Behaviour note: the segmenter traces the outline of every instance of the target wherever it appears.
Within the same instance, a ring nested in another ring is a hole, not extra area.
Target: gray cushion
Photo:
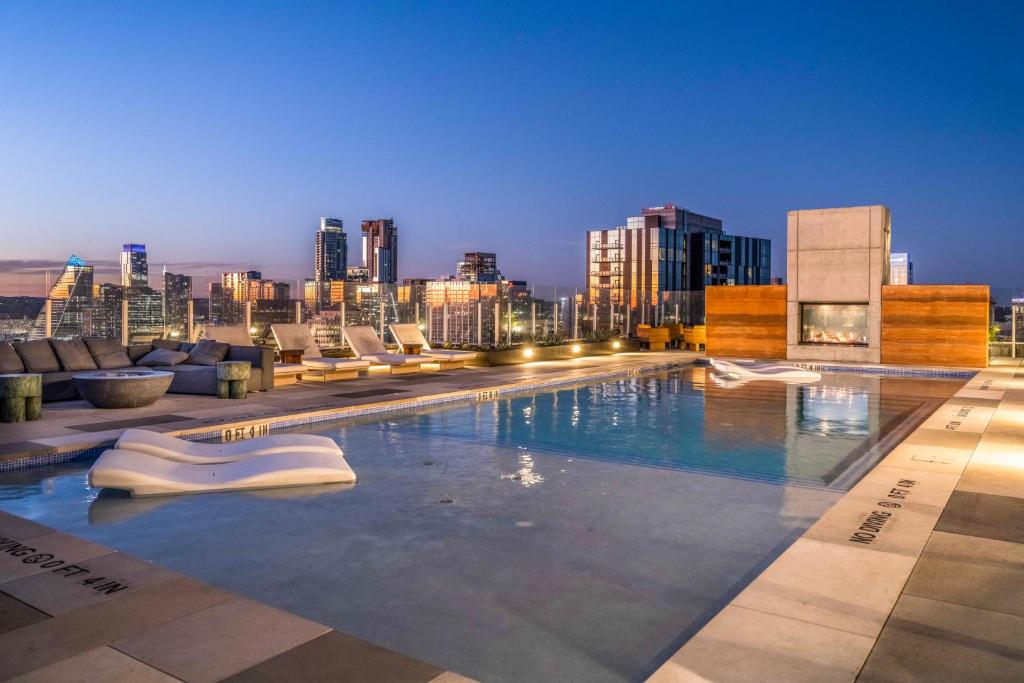
[[[174,351],[179,351],[182,344],[181,340],[167,339],[155,339],[152,343],[154,349],[166,349]]]
[[[190,352],[188,358],[188,363],[192,365],[215,366],[218,362],[223,361],[231,348],[229,344],[210,340],[202,340]]]
[[[24,363],[11,343],[7,342],[0,342],[0,374],[13,374],[25,372]]]
[[[27,371],[31,373],[38,373],[57,372],[61,370],[59,361],[48,339],[36,340],[16,343],[15,347],[23,362]]]
[[[186,364],[173,365],[165,368],[174,373],[174,377],[168,391],[174,393],[210,395],[216,395],[217,381],[216,366],[209,366]]]
[[[183,351],[187,353],[192,351],[191,350],[195,348],[196,344],[188,342],[181,342],[179,347],[177,350]]]
[[[171,366],[180,364],[184,362],[189,358],[189,354],[179,351],[158,348],[152,351],[137,361],[136,365],[153,367],[158,366]]]
[[[100,369],[113,369],[131,367],[132,363],[124,348],[118,340],[102,338],[85,338],[85,342]]]
[[[52,340],[52,346],[62,366],[64,371],[75,371],[94,370],[98,367],[87,346],[80,338],[72,340]]]

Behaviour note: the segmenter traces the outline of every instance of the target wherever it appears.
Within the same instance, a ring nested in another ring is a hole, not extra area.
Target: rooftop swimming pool
[[[88,460],[50,467],[0,473],[0,509],[102,543],[413,656],[485,681],[638,680],[654,670],[840,497],[891,447],[962,386],[965,381],[826,373],[820,383],[802,386],[763,382],[722,387],[705,368],[691,368],[484,401],[323,424],[307,430],[336,438],[360,479],[357,485],[135,499],[87,487]]]

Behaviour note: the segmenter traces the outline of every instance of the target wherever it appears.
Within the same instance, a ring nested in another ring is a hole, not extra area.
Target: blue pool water
[[[0,508],[99,542],[484,681],[639,680],[652,671],[822,514],[904,432],[960,387],[964,381],[831,374],[812,387],[760,382],[738,387],[718,387],[702,367],[683,370],[470,404],[322,425],[315,429],[338,440],[359,477],[358,485],[138,499],[90,490],[84,481],[89,462],[0,474]]]

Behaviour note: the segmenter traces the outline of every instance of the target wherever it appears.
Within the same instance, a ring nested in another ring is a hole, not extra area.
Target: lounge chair
[[[428,342],[417,324],[413,323],[396,324],[389,325],[392,334],[398,342],[400,350],[404,353],[406,344],[414,344],[420,347],[419,353],[433,363],[438,364],[441,369],[454,368],[460,368],[464,366],[465,362],[476,357],[476,353],[470,351],[448,350],[441,349],[435,350],[431,348]]]
[[[342,452],[337,443],[328,437],[304,434],[281,434],[234,442],[213,444],[193,442],[152,431],[139,429],[127,429],[114,445],[116,449],[137,452],[178,462],[197,464],[214,464],[238,461],[246,458],[287,453],[325,453],[341,456]]]
[[[247,328],[243,325],[205,325],[203,329],[203,338],[220,342],[224,342],[236,346],[243,346],[252,347],[254,344]]]
[[[718,359],[709,359],[710,366],[727,379],[746,381],[761,380],[774,380],[791,383],[813,383],[821,380],[820,373],[791,365],[758,363],[748,364],[740,364]]]
[[[423,364],[428,361],[420,355],[389,353],[371,326],[347,326],[343,328],[345,339],[357,357],[378,366],[388,366],[392,374],[401,374],[420,371]]]
[[[285,350],[302,350],[301,369],[301,376],[308,374],[318,375],[322,381],[330,381],[356,378],[359,371],[368,369],[371,365],[370,361],[350,358],[327,358],[323,356],[308,326],[304,324],[273,324],[270,329],[280,349]],[[289,374],[294,382],[297,364],[281,364],[275,365],[275,383],[279,366],[281,370],[282,384],[291,382],[287,380]]]
[[[218,464],[198,464],[177,462],[130,450],[111,449],[102,453],[89,471],[89,484],[96,488],[111,488],[129,491],[132,496],[142,496],[239,490],[322,484],[355,483],[357,477],[342,455],[316,452],[277,454]]]

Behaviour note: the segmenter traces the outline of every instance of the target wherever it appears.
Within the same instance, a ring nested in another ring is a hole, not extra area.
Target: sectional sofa
[[[202,342],[198,345],[171,340],[159,339],[149,343],[123,346],[115,339],[87,338],[68,340],[53,340],[49,339],[15,342],[0,342],[0,374],[37,373],[42,375],[44,402],[79,399],[72,377],[77,372],[128,368],[142,366],[175,373],[168,393],[216,395],[217,379],[216,366],[217,360],[248,361],[252,365],[247,388],[249,392],[273,389],[274,369],[273,351],[267,348],[236,346],[209,341]],[[153,364],[164,359],[174,364]],[[162,352],[151,356],[156,349]]]

